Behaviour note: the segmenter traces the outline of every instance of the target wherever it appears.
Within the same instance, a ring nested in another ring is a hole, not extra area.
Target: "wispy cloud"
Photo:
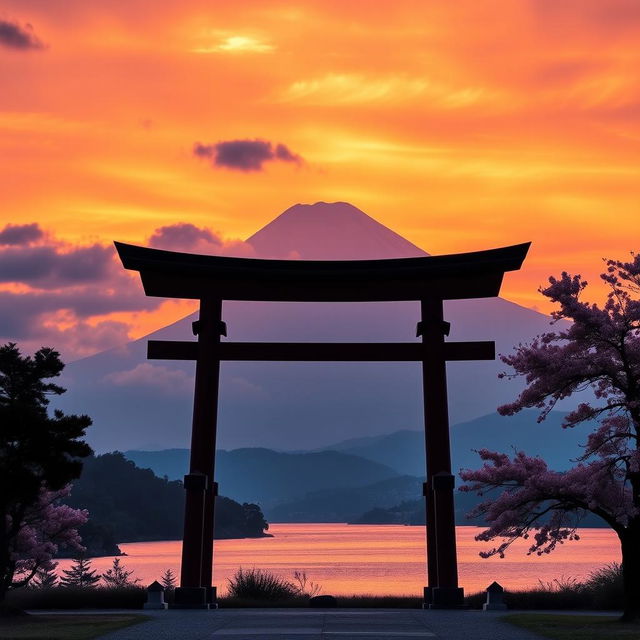
[[[205,45],[201,45],[191,50],[196,53],[267,53],[275,50],[274,45],[254,37],[239,35],[230,35],[218,40],[214,43]]]
[[[293,83],[285,90],[282,97],[283,101],[292,101],[315,105],[344,104],[369,104],[379,102],[399,103],[407,102],[426,97],[437,102],[441,106],[455,108],[477,103],[487,98],[487,91],[479,87],[464,86],[460,87],[449,87],[422,77],[385,76],[377,77],[360,74],[350,74],[330,73],[323,76],[307,80],[300,80]]]
[[[168,394],[178,396],[190,393],[193,387],[193,377],[178,369],[173,369],[160,365],[145,363],[138,364],[135,368],[129,370],[113,372],[103,377],[104,381],[119,387],[141,386]]]

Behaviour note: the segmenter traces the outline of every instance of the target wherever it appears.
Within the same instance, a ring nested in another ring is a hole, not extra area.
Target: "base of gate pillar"
[[[464,608],[464,589],[460,587],[435,587],[431,589],[431,601],[429,605],[429,609],[449,609]]]
[[[428,609],[432,602],[432,593],[433,587],[425,586],[423,589],[423,600],[422,609]]]
[[[215,586],[205,587],[206,593],[207,602],[210,608],[214,609],[218,609],[217,596],[217,587]]]
[[[204,587],[176,587],[174,594],[174,602],[170,608],[181,609],[209,609],[210,605],[207,601],[207,589]]]

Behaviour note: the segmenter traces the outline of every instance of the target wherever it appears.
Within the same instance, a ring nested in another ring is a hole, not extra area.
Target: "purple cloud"
[[[224,239],[218,234],[207,228],[201,228],[189,223],[177,223],[157,228],[148,240],[149,246],[166,250],[205,254],[241,256],[253,256],[255,252],[252,246],[240,240]]]
[[[144,296],[140,283],[123,269],[113,247],[96,244],[85,246],[73,246],[43,232],[39,225],[33,223],[28,225],[8,224],[0,233],[0,281],[4,286],[0,292],[0,342],[17,341],[27,350],[33,350],[44,344],[53,346],[62,352],[65,357],[78,357],[125,342],[128,338],[129,325],[103,317],[115,312],[133,312],[151,310],[160,305],[160,301]]]
[[[207,228],[201,228],[189,223],[175,223],[177,224],[160,227],[150,237],[148,243],[151,247],[175,251],[188,251],[203,243],[210,244],[214,246],[222,247],[223,243],[222,239]]]
[[[96,245],[65,250],[53,244],[37,246],[11,246],[0,251],[0,282],[10,282],[24,284],[44,289],[54,289],[77,285],[95,283],[107,279],[114,271],[114,248]]]
[[[7,48],[25,51],[32,50],[44,50],[46,46],[33,32],[33,27],[28,23],[22,26],[16,22],[12,22],[5,20],[0,20],[0,45]]]
[[[112,319],[109,314],[152,311],[162,304],[162,300],[145,296],[139,278],[124,270],[113,247],[96,244],[82,246],[72,245],[43,230],[37,223],[25,224],[7,224],[0,233],[0,344],[9,341],[19,342],[26,351],[33,351],[43,345],[56,347],[66,358],[82,357],[99,350],[117,346],[128,340],[130,325],[125,321]],[[241,241],[225,239],[213,231],[186,223],[178,223],[157,228],[149,239],[149,245],[165,249],[224,255],[254,256],[253,246]]]
[[[7,224],[0,233],[0,245],[27,245],[37,241],[43,238],[44,234],[42,230],[37,223],[20,225]]]
[[[277,161],[301,164],[303,160],[300,156],[292,152],[286,145],[279,143],[275,144],[265,140],[253,139],[223,141],[213,144],[203,144],[198,142],[194,144],[193,152],[197,157],[209,159],[214,166],[246,172],[261,171],[265,162]]]

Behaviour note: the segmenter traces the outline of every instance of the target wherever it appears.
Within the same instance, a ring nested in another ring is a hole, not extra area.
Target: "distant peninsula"
[[[116,452],[91,457],[85,460],[81,477],[73,483],[72,494],[65,502],[75,508],[88,509],[89,521],[79,529],[88,556],[121,555],[118,543],[182,539],[184,507],[184,489],[181,481],[157,477],[152,470],[139,468],[121,453]],[[216,498],[215,539],[268,537],[268,525],[258,504],[246,503],[242,504],[223,496]]]

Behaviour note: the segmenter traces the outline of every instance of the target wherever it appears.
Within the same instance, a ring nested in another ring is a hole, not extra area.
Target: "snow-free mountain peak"
[[[427,256],[426,252],[375,220],[356,207],[346,202],[325,203],[319,202],[313,204],[297,204],[289,208],[253,235],[247,241],[261,258],[274,258],[320,260],[355,260],[401,258]]]

